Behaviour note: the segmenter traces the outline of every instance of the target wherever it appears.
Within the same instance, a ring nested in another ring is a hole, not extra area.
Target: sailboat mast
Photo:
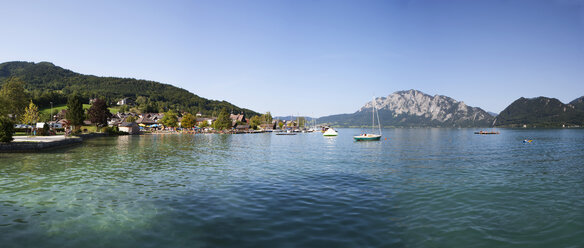
[[[381,129],[380,120],[379,114],[377,109],[376,108],[378,123],[379,135],[382,135]]]
[[[375,112],[376,109],[375,104],[376,104],[375,101],[375,97],[373,97],[372,103],[373,107],[372,112],[372,133],[374,132],[374,128]]]

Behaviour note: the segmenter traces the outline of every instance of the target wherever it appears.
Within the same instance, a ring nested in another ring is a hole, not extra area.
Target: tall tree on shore
[[[251,117],[250,120],[250,127],[255,130],[257,130],[259,125],[261,124],[261,120],[260,116],[254,115],[256,116]]]
[[[14,123],[8,118],[4,116],[0,116],[0,142],[10,142],[13,140],[14,128]]]
[[[24,113],[21,118],[21,122],[25,124],[32,125],[31,132],[33,128],[34,130],[34,125],[38,122],[39,118],[39,113],[38,108],[31,100],[29,106],[25,109]]]
[[[11,78],[4,84],[0,90],[0,98],[3,100],[0,100],[1,105],[0,108],[0,114],[5,115],[11,114],[13,120],[18,120],[21,116],[26,108],[29,97],[24,87],[25,83],[21,79],[17,78]]]
[[[263,114],[261,117],[261,119],[262,123],[266,123],[268,124],[272,123],[273,118],[272,117],[271,113],[270,112],[266,112],[266,114]]]
[[[161,119],[161,123],[166,127],[178,127],[178,117],[176,113],[174,111],[170,110],[169,111],[164,113],[164,117]]]
[[[80,96],[76,94],[72,94],[74,95],[69,96],[68,100],[67,105],[66,119],[70,121],[70,125],[74,127],[79,127],[83,124],[84,118],[84,113],[83,106],[81,102]]]
[[[191,127],[195,126],[196,122],[195,116],[189,113],[184,116],[181,122],[181,127],[186,128],[193,128]]]
[[[229,117],[229,113],[228,113],[226,108],[222,108],[218,115],[218,116],[215,122],[214,123],[214,128],[218,130],[222,130],[231,127],[232,122],[230,118]]]
[[[88,110],[88,119],[98,127],[102,126],[106,126],[108,118],[111,118],[112,115],[109,110],[105,101],[101,99],[98,99],[94,100],[91,106]]]

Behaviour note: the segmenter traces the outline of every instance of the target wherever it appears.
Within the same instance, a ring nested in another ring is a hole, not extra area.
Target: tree
[[[120,109],[119,107],[118,113],[125,113],[130,111],[130,107],[129,106],[124,104],[125,105],[120,106]]]
[[[8,118],[4,116],[0,116],[0,142],[10,142],[13,140],[14,128],[14,123]]]
[[[181,122],[181,126],[184,128],[191,128],[196,125],[196,120],[194,115],[193,117],[193,115],[189,113],[184,116]]]
[[[281,130],[284,125],[284,123],[280,121],[279,123],[278,121],[278,126]]]
[[[13,119],[16,120],[22,115],[27,105],[27,101],[29,100],[29,96],[26,92],[24,87],[25,83],[21,80],[17,78],[11,78],[4,84],[0,90],[0,98],[2,98],[1,104],[1,114],[4,115],[11,114]]]
[[[218,130],[222,130],[231,127],[232,123],[231,119],[229,117],[229,113],[228,113],[226,108],[222,108],[215,122],[214,123],[214,128]]]
[[[112,115],[109,110],[105,101],[100,99],[95,99],[97,100],[94,100],[91,106],[88,110],[88,119],[93,123],[95,123],[96,127],[102,126],[106,126],[108,118],[111,118]]]
[[[45,136],[48,135],[49,135],[50,131],[50,127],[48,123],[45,122],[42,129],[41,130],[41,135]]]
[[[31,132],[34,127],[38,121],[39,119],[39,115],[38,108],[31,100],[29,106],[25,109],[24,113],[21,118],[21,122],[25,124],[32,125]]]
[[[132,116],[127,117],[125,121],[128,122],[134,122],[139,118],[136,116],[130,115]]]
[[[209,126],[208,123],[209,122],[205,120],[204,122],[203,120],[199,126],[199,128],[204,128]]]
[[[268,124],[272,123],[273,118],[272,117],[270,112],[266,112],[266,114],[263,114],[261,117],[261,121],[262,123],[266,123]]]
[[[250,119],[250,127],[255,130],[257,130],[258,127],[261,123],[260,116],[259,116],[256,115],[251,118]]]
[[[70,125],[74,127],[82,125],[84,120],[84,113],[83,106],[81,102],[80,96],[76,94],[73,94],[68,98],[67,105],[66,119],[70,121]]]
[[[178,117],[176,113],[174,111],[170,110],[168,112],[164,113],[164,117],[161,120],[162,124],[166,127],[178,127]]]

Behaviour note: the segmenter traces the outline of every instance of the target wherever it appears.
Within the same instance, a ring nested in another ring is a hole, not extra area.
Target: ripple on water
[[[348,135],[359,130],[343,130],[338,138],[326,139],[319,135],[303,134],[287,137],[266,134],[244,135],[159,135],[94,139],[81,146],[62,151],[29,155],[26,160],[16,156],[8,156],[0,161],[0,191],[0,230],[10,235],[0,235],[0,242],[16,247],[28,244],[41,244],[46,247],[119,246],[189,247],[196,246],[268,247],[274,246],[313,247],[559,247],[581,245],[584,228],[584,168],[581,163],[584,153],[578,145],[584,141],[581,131],[542,130],[526,133],[521,130],[506,130],[502,135],[490,137],[472,135],[469,130],[433,129],[391,129],[385,131],[389,141],[366,143],[353,142]],[[527,134],[537,137],[537,143],[529,146],[520,143]]]

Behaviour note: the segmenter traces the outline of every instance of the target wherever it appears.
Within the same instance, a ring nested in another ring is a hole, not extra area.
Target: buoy
[[[384,139],[387,140],[387,138]]]

